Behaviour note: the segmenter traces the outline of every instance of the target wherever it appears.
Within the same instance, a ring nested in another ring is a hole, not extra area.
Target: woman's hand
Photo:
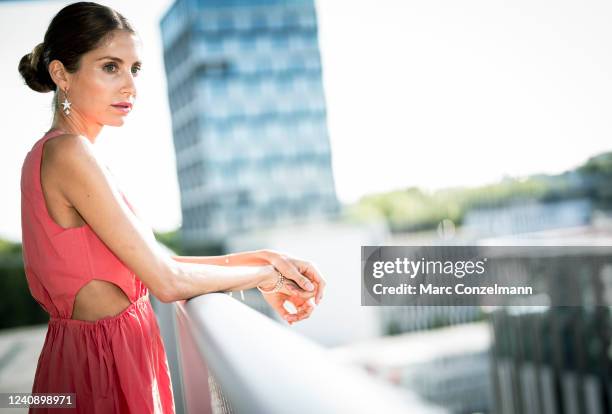
[[[274,251],[266,249],[261,251],[261,257],[272,265],[288,279],[293,280],[298,286],[309,292],[308,284],[312,282],[314,289],[311,291],[315,293],[315,302],[318,306],[323,297],[324,290],[326,286],[326,281],[313,264],[307,261]],[[265,289],[263,285],[261,289]]]
[[[281,273],[272,265],[266,265],[261,267],[263,277],[261,282],[257,286],[263,291],[261,292],[267,295],[272,294],[267,292],[271,292],[275,287],[280,278]],[[289,296],[297,295],[307,299],[315,296],[315,291],[308,291],[301,288],[292,280],[286,277],[285,277],[279,291],[274,293],[282,293]]]
[[[285,279],[283,287],[279,292],[273,293],[264,293],[263,297],[278,314],[287,322],[291,325],[296,322],[309,317],[315,307],[310,299],[315,295],[315,293],[302,290],[293,280]],[[297,313],[293,314],[287,311],[283,306],[286,301],[290,301],[297,309]],[[261,285],[262,289],[265,287]]]

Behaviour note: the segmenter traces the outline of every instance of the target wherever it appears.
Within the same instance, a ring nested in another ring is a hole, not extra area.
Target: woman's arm
[[[270,264],[267,258],[267,252],[263,250],[257,250],[253,251],[250,251],[213,256],[177,256],[175,255],[171,256],[173,260],[184,263],[203,264],[208,264],[226,266],[252,266],[256,265],[261,266]]]
[[[211,264],[226,266],[238,266],[251,265],[261,266],[270,264],[284,275],[296,282],[303,291],[311,291],[311,286],[315,289],[316,293],[315,298],[315,303],[319,304],[322,298],[326,285],[326,281],[313,263],[293,257],[287,254],[268,249],[260,249],[262,250],[249,251],[216,256],[171,256],[175,261],[186,263]],[[310,285],[313,281],[314,286]]]
[[[99,238],[115,255],[139,277],[152,294],[164,302],[185,299],[209,292],[247,289],[261,284],[263,289],[273,285],[278,277],[278,273],[273,266],[220,266],[208,264],[197,264],[183,263],[173,260],[158,244],[152,231],[135,217],[113,185],[108,173],[95,156],[93,145],[86,138],[75,135],[65,135],[53,139],[45,151],[45,167],[54,171],[52,184],[57,185],[69,205],[75,208]]]
[[[173,286],[169,289],[173,292],[168,297],[169,301],[183,300],[199,295],[212,292],[245,290],[253,288],[259,285],[264,289],[272,289],[278,277],[278,273],[272,265],[262,266],[235,266],[231,267],[207,264],[177,262],[173,269]]]

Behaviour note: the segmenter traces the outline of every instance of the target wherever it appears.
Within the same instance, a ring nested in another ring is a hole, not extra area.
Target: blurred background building
[[[339,213],[331,167],[331,153],[326,121],[326,107],[322,81],[316,17],[313,0],[275,1],[254,1],[178,0],[170,8],[161,22],[166,69],[183,218],[181,234],[185,248],[223,242],[227,236],[248,230],[295,222],[314,217],[330,217]]]

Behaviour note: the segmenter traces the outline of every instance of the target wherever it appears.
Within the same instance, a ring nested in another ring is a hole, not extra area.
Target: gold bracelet
[[[268,291],[263,290],[259,285],[257,287],[262,293],[267,294],[275,293],[281,290],[282,287],[285,279],[285,277],[279,271],[279,278],[275,285],[273,289]]]

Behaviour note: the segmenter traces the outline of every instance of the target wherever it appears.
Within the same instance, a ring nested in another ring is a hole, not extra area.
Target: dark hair
[[[79,69],[81,56],[103,44],[116,30],[122,30],[132,33],[136,32],[125,17],[111,8],[92,2],[78,2],[69,5],[60,10],[53,18],[44,36],[44,41],[36,46],[31,53],[24,55],[17,66],[20,73],[29,87],[38,92],[56,91],[57,87],[50,75],[48,69],[49,63],[55,59],[60,60],[69,73],[74,73]]]

